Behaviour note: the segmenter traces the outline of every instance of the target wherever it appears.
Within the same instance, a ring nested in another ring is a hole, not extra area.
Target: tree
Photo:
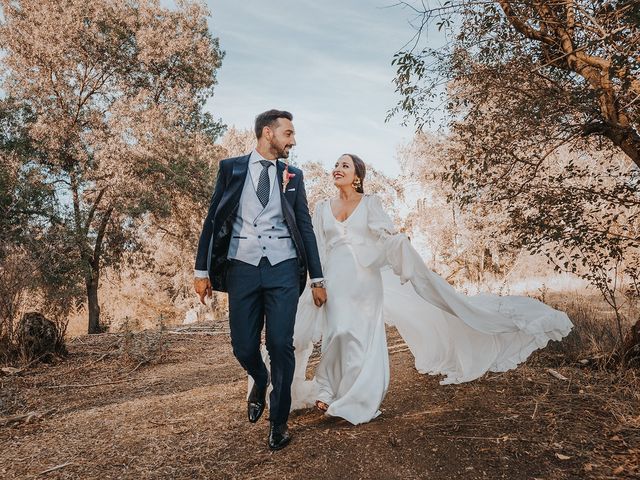
[[[424,3],[414,9],[420,20],[416,48],[396,54],[397,87],[404,100],[394,109],[424,126],[439,107],[435,101],[440,99],[451,119],[449,127],[454,144],[448,153],[448,167],[443,177],[451,187],[451,197],[465,205],[488,204],[509,213],[508,227],[515,233],[516,243],[535,253],[544,253],[557,269],[579,274],[596,286],[615,310],[622,340],[620,301],[639,297],[638,282],[640,251],[640,195],[638,190],[640,158],[640,4],[636,1],[606,1],[594,0],[510,2],[512,1],[454,1]],[[419,50],[421,32],[433,25],[448,32],[448,42],[441,48]]]
[[[54,189],[48,183],[32,160],[38,154],[29,138],[26,125],[32,117],[29,111],[10,99],[0,100],[0,158],[2,167],[0,173],[0,260],[4,259],[13,245],[23,245],[41,233],[54,211]]]
[[[226,154],[228,157],[232,157],[244,155],[252,151],[255,147],[257,142],[255,134],[252,129],[239,129],[234,126],[230,126],[226,131],[221,140],[221,146],[226,150]]]
[[[77,284],[69,273],[77,267],[68,258],[59,234],[59,219],[56,212],[55,184],[51,183],[35,161],[41,154],[30,139],[28,133],[28,126],[34,118],[30,111],[10,98],[0,100],[0,203],[0,346],[0,361],[10,361],[25,351],[20,343],[25,339],[17,334],[18,323],[27,309],[38,309],[53,321],[59,333],[64,333],[67,322],[65,316],[78,298]]]
[[[146,221],[161,221],[171,216],[180,198],[199,203],[209,196],[215,165],[213,142],[223,127],[203,110],[204,102],[211,95],[223,54],[207,28],[205,7],[192,1],[179,1],[176,9],[163,8],[158,0],[122,2],[112,0],[20,1],[0,0],[3,21],[0,25],[0,41],[4,48],[2,86],[9,96],[33,112],[34,119],[28,125],[28,136],[41,154],[31,159],[56,192],[59,222],[56,226],[57,234],[71,247],[66,254],[79,267],[76,279],[84,283],[88,305],[90,334],[100,330],[98,291],[101,269],[110,266],[116,268],[126,256],[136,252],[144,229],[138,228]]]
[[[423,30],[435,23],[439,29],[448,29],[453,38],[443,48],[403,51],[395,55],[394,62],[398,67],[397,88],[404,97],[398,108],[424,125],[433,111],[433,106],[429,101],[437,96],[438,85],[456,79],[455,83],[503,106],[502,101],[506,101],[504,115],[508,115],[510,109],[529,108],[518,112],[529,120],[526,127],[532,124],[550,126],[560,135],[554,140],[569,143],[581,137],[605,138],[640,167],[640,4],[633,0],[605,1],[601,0],[507,1],[479,1],[460,0],[441,2],[421,2],[422,8],[401,2],[415,10],[421,19],[417,43]],[[466,103],[468,99],[450,99],[449,111],[472,115],[474,105],[483,104],[476,97],[472,106]]]
[[[404,227],[408,233],[426,246],[430,255],[429,265],[452,283],[466,284],[470,281],[474,282],[478,289],[486,289],[491,276],[506,277],[512,270],[522,249],[514,246],[513,235],[504,225],[509,220],[504,211],[485,203],[465,206],[450,197],[450,185],[442,179],[447,170],[452,140],[445,135],[437,135],[419,132],[412,141],[400,147],[397,154],[401,165],[401,181],[404,187],[406,202],[412,202],[409,213],[404,220]]]

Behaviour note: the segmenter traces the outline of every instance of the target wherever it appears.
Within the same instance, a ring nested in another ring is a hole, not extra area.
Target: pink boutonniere
[[[285,168],[283,172],[282,190],[284,194],[286,192],[286,188],[289,182],[296,174],[292,173],[289,173],[289,168],[288,164],[285,164]]]

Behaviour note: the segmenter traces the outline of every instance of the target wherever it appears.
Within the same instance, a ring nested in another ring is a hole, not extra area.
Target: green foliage
[[[49,220],[54,216],[54,187],[49,183],[45,172],[39,169],[35,162],[39,154],[28,137],[25,127],[26,122],[31,121],[32,116],[25,107],[17,104],[12,98],[0,100],[0,255],[0,261],[6,254],[5,250],[13,245],[24,245],[43,233]]]
[[[34,115],[24,106],[10,98],[0,101],[0,158],[2,165],[0,172],[0,281],[3,285],[4,302],[0,314],[0,322],[16,322],[15,314],[19,312],[23,293],[27,290],[42,300],[42,310],[55,319],[63,317],[82,296],[82,290],[78,288],[78,279],[83,277],[78,256],[69,240],[70,235],[61,218],[55,182],[49,173],[48,166],[42,162],[43,156],[28,136],[28,125],[34,121]]]
[[[199,2],[181,1],[176,8],[165,8],[156,0],[124,2],[70,0],[62,10],[56,1],[22,0],[18,3],[0,0],[3,10],[0,33],[4,51],[2,87],[15,99],[15,107],[7,104],[8,114],[0,119],[7,138],[2,144],[13,167],[0,175],[0,202],[10,233],[7,244],[16,245],[22,232],[29,251],[43,252],[46,247],[56,250],[43,258],[56,263],[39,273],[44,293],[56,291],[65,306],[76,305],[79,289],[84,289],[89,303],[90,331],[97,331],[99,323],[98,287],[102,268],[119,269],[124,263],[147,258],[153,253],[145,239],[150,227],[181,230],[184,214],[208,199],[215,172],[217,150],[213,144],[225,127],[203,108],[212,93],[223,54],[206,26],[207,9]]]

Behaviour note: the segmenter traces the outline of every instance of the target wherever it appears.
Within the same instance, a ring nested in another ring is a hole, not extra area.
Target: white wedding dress
[[[419,372],[445,375],[442,384],[466,382],[478,378],[488,371],[503,371],[513,368],[526,359],[535,349],[544,347],[550,340],[559,340],[569,333],[573,325],[566,315],[534,299],[516,296],[501,297],[493,295],[466,296],[458,293],[443,279],[428,269],[405,235],[396,232],[392,221],[384,211],[378,197],[366,194],[348,219],[340,223],[334,216],[327,200],[319,202],[312,218],[326,282],[328,301],[321,309],[313,304],[310,289],[306,289],[299,302],[294,335],[296,370],[292,387],[292,409],[309,407],[318,399],[329,404],[328,415],[341,417],[354,424],[366,422],[376,417],[389,385],[389,364],[385,333],[385,322],[396,327],[415,358],[415,367]],[[322,339],[321,358],[312,381],[304,378],[314,342]]]

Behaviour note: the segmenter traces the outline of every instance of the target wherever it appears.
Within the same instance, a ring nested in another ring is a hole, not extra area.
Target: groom
[[[194,287],[202,303],[212,290],[228,291],[230,332],[234,355],[255,382],[248,398],[248,418],[254,424],[263,413],[267,388],[271,382],[269,447],[275,451],[284,447],[291,441],[287,423],[291,403],[291,387],[295,366],[293,335],[298,298],[306,286],[309,271],[314,302],[318,307],[327,301],[318,251],[307,203],[302,171],[292,166],[286,167],[278,158],[288,158],[290,149],[296,144],[291,112],[270,110],[257,116],[255,121],[256,147],[249,155],[221,160],[210,207],[200,236],[196,259]],[[266,321],[266,343],[271,365],[271,379],[260,353],[261,332]]]

